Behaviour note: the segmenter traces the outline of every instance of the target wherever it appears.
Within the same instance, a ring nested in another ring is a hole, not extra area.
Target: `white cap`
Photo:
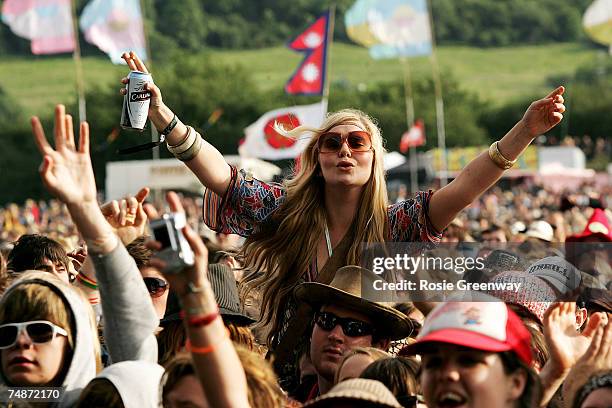
[[[552,226],[547,222],[542,220],[538,220],[531,223],[525,235],[529,237],[537,238],[549,242],[553,241],[554,237],[554,232]]]
[[[546,257],[534,263],[528,267],[526,272],[531,275],[541,278],[551,285],[563,294],[570,292],[578,288],[581,282],[581,275],[575,267],[563,258],[558,256]]]

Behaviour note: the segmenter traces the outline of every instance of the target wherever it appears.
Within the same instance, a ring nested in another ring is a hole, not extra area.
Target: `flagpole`
[[[411,75],[410,66],[406,58],[402,57],[400,60],[403,67],[404,90],[406,113],[407,127],[409,133],[415,121],[414,116],[414,105],[412,91]],[[417,167],[416,146],[409,147],[409,158],[411,173],[410,177],[411,183],[411,190],[414,194],[418,189]]]
[[[73,54],[73,58],[75,63],[76,78],[77,96],[79,115],[79,121],[82,122],[87,120],[86,115],[86,110],[85,89],[83,75],[80,47],[78,24],[77,19],[76,0],[72,0],[71,3],[72,17],[75,46]]]
[[[144,0],[140,0],[139,3],[140,3],[141,11],[143,26],[143,34],[145,49],[147,56],[146,64],[147,64],[149,72],[153,72],[153,62],[148,40],[148,31],[147,26],[148,26],[146,18]],[[157,142],[159,138],[157,131],[154,125],[151,123],[151,142]],[[159,160],[160,158],[159,146],[157,146],[152,148],[152,160]]]
[[[434,84],[436,103],[436,116],[438,139],[438,146],[441,152],[440,159],[440,163],[441,175],[440,179],[441,187],[448,183],[447,174],[447,161],[445,137],[445,129],[444,108],[442,92],[442,88],[436,50],[434,23],[432,9],[430,1],[427,1],[428,6],[431,32],[432,54],[431,53],[432,72]]]
[[[325,71],[325,76],[326,80],[324,86],[323,98],[322,100],[324,103],[327,111],[328,101],[330,92],[331,76],[331,50],[333,42],[334,27],[335,21],[335,12],[336,6],[334,2],[330,8],[330,12],[328,28],[327,37],[326,51],[327,55],[325,56],[326,66]]]

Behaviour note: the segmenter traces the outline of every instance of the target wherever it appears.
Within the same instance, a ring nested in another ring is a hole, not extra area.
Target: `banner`
[[[75,45],[71,6],[71,0],[5,0],[2,7],[2,20],[16,35],[31,40],[31,50],[33,54],[50,54],[70,52],[74,51]]]
[[[245,139],[238,149],[240,156],[272,160],[293,159],[299,156],[307,145],[310,139],[308,133],[299,139],[288,138],[274,130],[274,124],[279,123],[286,131],[303,125],[315,128],[321,126],[327,111],[327,103],[323,101],[315,104],[296,106],[277,109],[266,113],[255,122],[245,129]]]
[[[611,46],[610,50],[612,51],[612,0],[595,0],[587,9],[583,17],[583,24],[586,32],[593,41],[606,45]]]
[[[143,61],[147,59],[142,15],[139,0],[92,0],[84,9],[80,18],[80,27],[87,41],[95,45],[107,54],[114,64],[126,64],[121,56],[124,52],[132,50],[136,52]]]
[[[370,55],[375,59],[422,56],[432,54],[432,42],[429,15],[426,0],[387,0],[383,1],[371,0],[357,0],[345,15],[345,24],[349,38],[357,43],[369,48]]]
[[[305,58],[285,85],[285,91],[289,94],[314,95],[322,95],[324,90],[326,70],[327,46],[327,42],[330,13],[326,12],[301,34],[288,45],[290,49],[307,54]]]
[[[405,153],[411,148],[420,146],[424,145],[426,141],[425,136],[425,130],[423,121],[419,119],[415,123],[411,128],[402,135],[399,148],[401,153]]]

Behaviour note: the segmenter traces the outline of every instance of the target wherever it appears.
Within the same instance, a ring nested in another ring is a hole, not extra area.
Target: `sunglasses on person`
[[[15,345],[19,336],[24,330],[31,341],[36,344],[43,344],[52,341],[58,334],[67,337],[68,333],[62,328],[48,321],[42,320],[38,320],[36,321],[30,321],[26,322],[5,324],[0,326],[0,349],[4,349],[9,348]]]
[[[335,132],[328,132],[321,135],[318,140],[318,149],[320,153],[332,153],[340,151],[345,141],[352,152],[365,152],[372,149],[372,145],[369,133],[362,131],[353,131],[346,134],[342,134]]]
[[[342,318],[328,312],[317,312],[315,315],[315,323],[322,329],[326,331],[331,331],[338,325],[340,325],[344,334],[350,337],[359,337],[373,334],[374,330],[370,324],[360,320],[349,318]]]
[[[161,296],[165,293],[168,288],[168,283],[162,279],[153,277],[144,277],[143,279],[146,287],[151,297],[156,298]]]

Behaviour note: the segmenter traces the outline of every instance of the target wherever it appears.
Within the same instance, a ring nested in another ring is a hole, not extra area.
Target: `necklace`
[[[333,251],[331,243],[330,235],[327,223],[327,221],[325,221],[325,235],[328,253],[329,257],[331,258]]]

